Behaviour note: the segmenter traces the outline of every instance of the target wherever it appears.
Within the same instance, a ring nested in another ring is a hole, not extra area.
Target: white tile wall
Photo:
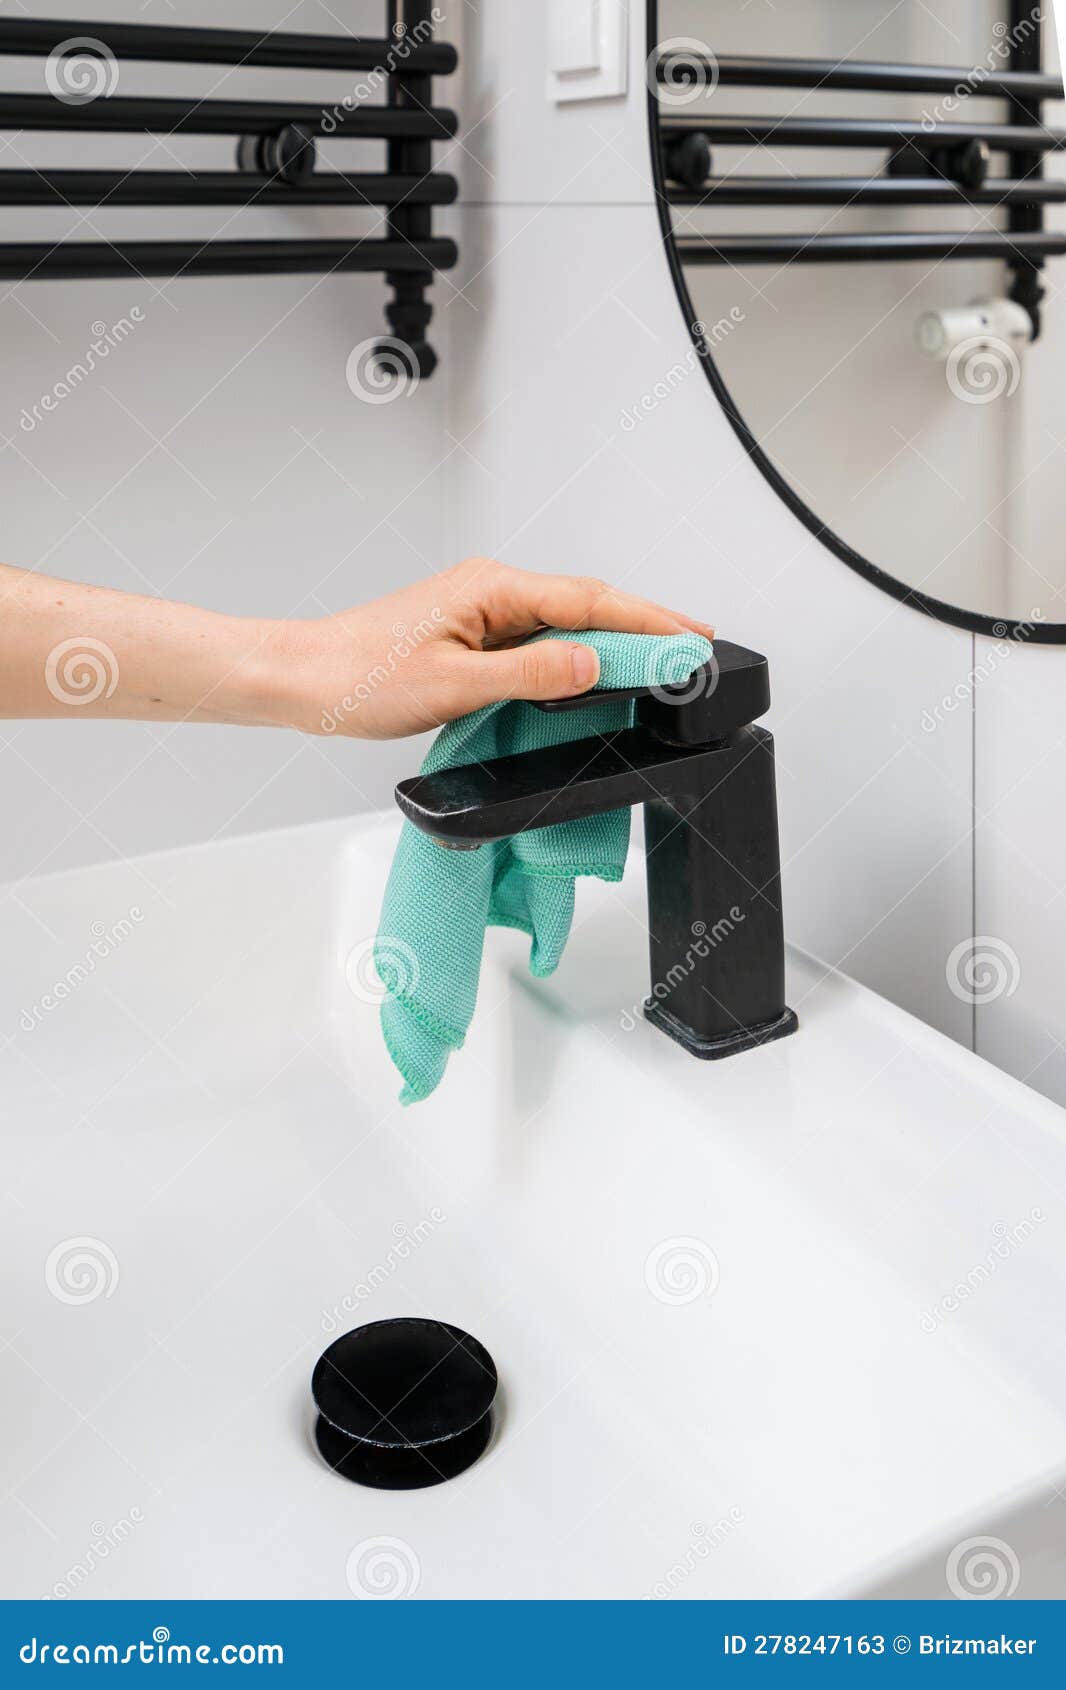
[[[982,1003],[976,1012],[978,1052],[1059,1101],[1066,1103],[1066,992],[1062,983],[1066,937],[1066,728],[1061,702],[1066,654],[1061,648],[1004,648],[989,640],[978,640],[975,669],[976,753],[976,924],[988,965]]]

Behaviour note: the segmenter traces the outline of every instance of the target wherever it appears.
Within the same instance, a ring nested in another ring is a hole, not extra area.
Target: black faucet
[[[469,850],[535,827],[563,823],[639,803],[644,804],[652,987],[643,1009],[646,1017],[696,1057],[715,1060],[785,1036],[797,1030],[797,1016],[785,1005],[784,950],[773,738],[754,723],[770,706],[768,664],[762,655],[716,640],[713,660],[678,686],[598,691],[536,707],[550,711],[571,711],[608,700],[637,700],[635,727],[407,780],[396,788],[397,803],[407,819],[443,846]]]

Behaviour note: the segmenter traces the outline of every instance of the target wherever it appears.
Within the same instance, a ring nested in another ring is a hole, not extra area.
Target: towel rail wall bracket
[[[432,207],[456,200],[455,178],[433,170],[432,143],[453,138],[459,125],[454,112],[433,106],[432,77],[453,72],[458,60],[454,46],[433,40],[433,0],[388,0],[388,35],[377,40],[352,36],[56,20],[0,19],[0,56],[48,56],[47,94],[0,93],[0,129],[68,132],[231,135],[236,141],[236,169],[230,171],[55,169],[0,170],[0,205],[137,205],[385,207],[384,226],[368,236],[269,240],[0,242],[0,278],[9,281],[144,276],[382,273],[390,290],[384,313],[395,338],[378,344],[395,371],[398,356],[422,377],[432,374],[438,358],[426,339],[432,312],[426,293],[435,276],[459,260],[454,241],[434,235]],[[67,98],[62,79],[66,55],[95,59],[367,72],[367,86],[385,86],[386,104],[346,96],[334,105],[265,100],[114,97],[113,87],[95,97]],[[386,142],[385,172],[319,170],[318,137]]]
[[[250,173],[264,175],[281,183],[297,186],[307,183],[314,172],[317,161],[315,133],[307,124],[297,122],[283,125],[274,135],[245,135],[238,141],[237,156],[238,169]]]
[[[1042,62],[1043,40],[1043,14],[1027,0],[1010,0],[1009,14],[1012,70],[1025,73],[1039,72]],[[1012,261],[1011,267],[1013,276],[1009,297],[1027,309],[1033,325],[1032,339],[1036,340],[1041,332],[1041,308],[1045,293],[1042,283],[1043,259]],[[1043,202],[1010,206],[1009,227],[1012,233],[1024,234],[1041,233],[1045,226]],[[1043,130],[1041,98],[1015,93],[1011,98],[1011,118],[1014,123],[1031,127],[1038,137]],[[1010,154],[1011,173],[1027,181],[1038,181],[1043,177],[1044,153],[1039,145],[1034,148]]]
[[[411,373],[424,378],[432,374],[438,360],[426,337],[433,309],[426,297],[425,283],[415,275],[388,272],[385,277],[392,296],[386,306],[386,316],[395,338],[410,351],[414,367]],[[432,27],[433,0],[389,0],[390,34],[398,45],[409,39],[420,40]],[[431,236],[432,214],[430,206],[401,202],[389,209],[390,236],[417,245]],[[431,141],[415,138],[401,138],[388,142],[388,172],[426,176],[431,170]],[[431,104],[430,77],[415,68],[392,79],[389,90],[390,104],[398,111],[427,109]],[[379,350],[384,360],[394,348],[382,346]]]
[[[980,189],[987,183],[991,154],[987,141],[972,139],[961,144],[925,145],[911,140],[890,153],[886,165],[886,172],[891,177],[923,177],[940,178],[969,189]]]

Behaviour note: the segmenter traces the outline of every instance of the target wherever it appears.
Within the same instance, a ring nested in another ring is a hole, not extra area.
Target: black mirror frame
[[[659,130],[660,108],[651,71],[647,76],[652,176],[665,251],[672,279],[693,345],[715,396],[747,454],[780,499],[817,540],[864,579],[917,612],[966,631],[999,640],[1012,639],[1022,643],[1066,645],[1066,624],[985,616],[939,600],[907,585],[863,556],[839,536],[801,498],[760,445],[733,398],[703,334],[675,244],[670,203],[666,191]],[[650,67],[659,49],[659,0],[647,0],[647,61]]]

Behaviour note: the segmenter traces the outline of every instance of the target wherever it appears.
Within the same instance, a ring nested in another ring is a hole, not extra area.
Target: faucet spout
[[[396,801],[407,819],[441,844],[469,849],[531,829],[583,819],[615,809],[629,807],[669,793],[698,792],[714,779],[710,765],[722,755],[723,746],[678,748],[663,741],[648,727],[638,726],[606,735],[570,741],[561,745],[405,780],[396,787]]]

